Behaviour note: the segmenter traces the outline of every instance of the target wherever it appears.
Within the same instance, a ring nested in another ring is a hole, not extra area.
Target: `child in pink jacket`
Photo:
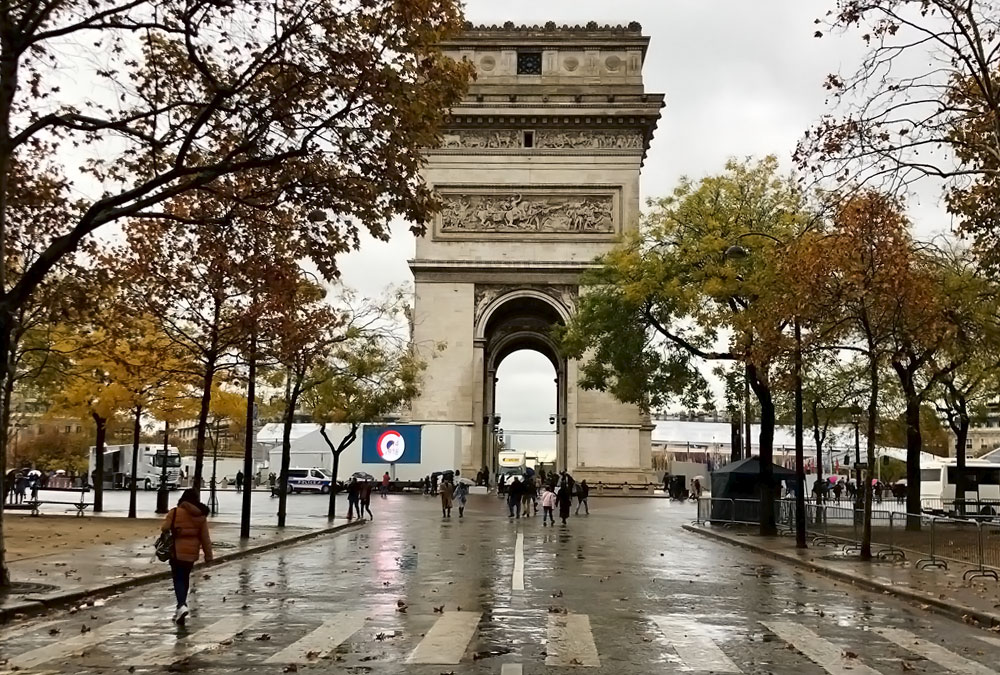
[[[556,503],[556,494],[553,492],[552,487],[547,485],[545,488],[541,501],[543,509],[543,526],[547,525],[546,518],[554,524],[554,516],[553,514]]]

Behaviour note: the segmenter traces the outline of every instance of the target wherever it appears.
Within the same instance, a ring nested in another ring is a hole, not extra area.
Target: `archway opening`
[[[496,379],[496,411],[501,420],[498,435],[498,451],[524,452],[528,465],[549,469],[555,466],[557,459],[558,399],[557,372],[549,356],[536,349],[521,347],[506,354],[499,363]]]

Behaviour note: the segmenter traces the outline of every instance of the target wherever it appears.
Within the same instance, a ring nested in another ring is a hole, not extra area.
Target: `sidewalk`
[[[154,535],[147,538],[116,545],[97,546],[82,550],[72,550],[15,561],[9,564],[11,577],[15,584],[42,584],[37,588],[21,588],[6,596],[0,595],[0,624],[17,616],[40,613],[51,607],[68,605],[93,596],[109,595],[135,585],[170,578],[168,565],[153,558]],[[297,543],[359,525],[366,521],[349,522],[338,517],[333,523],[315,527],[287,527],[282,530],[275,527],[255,526],[248,541],[240,541],[238,523],[212,522],[211,531],[215,556],[214,565],[283,546]]]
[[[1000,631],[1000,584],[990,579],[963,581],[962,574],[970,568],[956,563],[949,564],[949,570],[932,569],[924,570],[914,569],[913,562],[920,556],[907,550],[907,561],[896,563],[880,561],[864,562],[854,559],[828,559],[839,558],[840,546],[811,546],[806,549],[796,549],[794,539],[786,536],[762,537],[752,532],[702,525],[682,525],[685,530],[734,545],[873,591],[894,595],[917,605],[922,609],[953,617],[965,622]]]

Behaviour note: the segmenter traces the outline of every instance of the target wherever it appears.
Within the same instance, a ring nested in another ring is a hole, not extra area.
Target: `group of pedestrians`
[[[17,470],[12,469],[5,474],[4,482],[6,502],[12,504],[22,504],[29,495],[31,501],[38,501],[38,492],[42,485],[44,476],[40,472],[27,469]]]
[[[374,486],[373,482],[366,480],[360,482],[356,476],[352,476],[348,485],[347,493],[349,509],[347,519],[352,520],[356,516],[363,519],[366,511],[370,520],[374,520],[373,514],[370,507],[372,490]]]
[[[456,471],[453,474],[449,472],[445,474],[438,490],[440,495],[442,507],[442,518],[450,518],[453,506],[457,504],[459,512],[459,518],[464,518],[464,513],[467,503],[469,492],[469,487],[467,483],[461,479],[460,472]]]
[[[555,525],[554,511],[557,507],[563,526],[567,523],[572,508],[573,496],[578,499],[575,515],[579,515],[581,507],[585,509],[585,514],[589,515],[589,487],[585,479],[578,484],[569,473],[564,471],[559,474],[550,474],[547,481],[545,474],[517,476],[506,487],[509,518],[529,517],[537,514],[539,500],[538,491],[542,489],[541,502],[543,513],[543,526],[550,522]]]

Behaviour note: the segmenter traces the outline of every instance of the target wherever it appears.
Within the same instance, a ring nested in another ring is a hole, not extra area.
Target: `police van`
[[[311,468],[290,468],[288,472],[288,491],[296,493],[307,491],[312,491],[327,494],[331,490],[332,476],[323,469],[313,467]]]

